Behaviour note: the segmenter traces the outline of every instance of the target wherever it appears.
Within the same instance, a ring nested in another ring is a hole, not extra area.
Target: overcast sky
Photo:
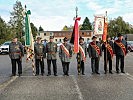
[[[109,19],[113,18],[117,18],[118,16],[122,16],[125,21],[131,23],[129,24],[133,24],[133,1],[131,0],[20,0],[24,8],[25,3],[27,6],[27,10],[31,9],[31,16],[30,14],[31,22],[32,22],[38,27],[41,25],[44,29],[46,31],[52,31],[50,30],[58,31],[62,29],[64,25],[68,25],[66,26],[73,25],[74,23],[73,18],[75,15],[75,8],[77,5],[78,9],[78,16],[82,17],[80,23],[81,25],[85,17],[88,17],[92,23],[94,20],[94,15],[97,14],[105,14],[105,11],[108,11],[108,17]],[[10,12],[13,11],[13,4],[15,4],[16,0],[0,0],[0,15],[7,23],[9,20],[10,16]]]

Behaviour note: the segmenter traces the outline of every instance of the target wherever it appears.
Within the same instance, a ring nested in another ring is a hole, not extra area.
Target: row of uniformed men
[[[87,51],[89,54],[90,59],[91,57],[91,62],[92,74],[100,74],[99,71],[99,64],[100,56],[102,56],[102,52],[104,49],[104,65],[105,75],[107,72],[107,64],[109,61],[109,73],[113,74],[112,71],[112,60],[114,52],[116,55],[116,72],[119,73],[119,59],[121,63],[121,64],[120,68],[122,73],[126,73],[124,71],[124,58],[127,52],[127,48],[126,50],[127,44],[125,40],[124,40],[122,35],[120,34],[118,34],[118,40],[117,40],[113,43],[110,39],[110,37],[107,37],[107,42],[102,44],[102,47],[100,43],[101,42],[96,41],[98,37],[94,36],[93,35],[92,40],[87,49],[86,43],[85,43],[83,38],[81,37],[80,36],[79,42],[81,49],[79,53],[77,55],[77,61],[78,67],[77,65],[78,74],[80,74],[85,75],[84,70],[85,69],[84,66],[85,59],[83,59],[87,57]],[[57,76],[57,67],[56,63],[57,55],[57,44],[53,42],[53,36],[50,36],[50,41],[46,44],[46,48],[41,42],[41,38],[39,37],[38,36],[37,41],[34,46],[35,60],[36,71],[36,75],[39,75],[39,71],[41,67],[41,75],[44,75],[44,58],[46,58],[46,52],[47,54],[47,59],[48,71],[48,75],[46,76],[50,76],[51,74],[51,61],[53,65],[53,68],[54,76]],[[15,76],[16,74],[16,62],[18,65],[18,73],[20,77],[22,73],[22,68],[21,59],[24,55],[24,49],[21,43],[17,41],[17,38],[14,38],[12,42],[9,47],[9,55],[11,59],[12,65],[12,76]],[[72,48],[70,44],[66,42],[69,40],[65,37],[64,40],[64,44],[63,42],[59,49],[59,56],[61,60],[64,74],[65,75],[69,76],[69,68],[70,60],[72,56]]]

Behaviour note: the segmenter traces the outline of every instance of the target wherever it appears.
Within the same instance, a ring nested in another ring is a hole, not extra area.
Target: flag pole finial
[[[75,8],[76,12],[76,19],[78,16],[78,7]]]
[[[25,6],[25,10],[27,8],[26,4]]]
[[[107,10],[106,12],[106,17],[107,15]]]

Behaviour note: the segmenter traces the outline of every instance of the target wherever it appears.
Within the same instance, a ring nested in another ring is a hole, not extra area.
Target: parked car
[[[12,41],[8,41],[4,43],[0,46],[0,53],[9,53],[9,45],[11,42]]]
[[[131,51],[129,52],[133,51],[133,41],[127,41],[127,45],[128,51]]]

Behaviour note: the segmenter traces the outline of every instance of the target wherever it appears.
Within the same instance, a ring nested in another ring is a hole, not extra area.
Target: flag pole
[[[105,54],[106,54],[105,57],[106,55],[106,65],[105,65],[107,69],[107,61],[108,63],[107,58],[107,47],[106,48],[107,44],[107,33],[106,35],[106,47],[105,45],[106,49],[105,53],[106,52]],[[106,21],[107,15],[107,10],[105,16],[104,20]],[[106,24],[107,24],[107,23],[106,22]]]
[[[81,60],[80,62],[81,59],[79,53],[77,53],[77,65],[78,75],[80,75],[80,70],[81,72],[80,68],[80,64]],[[78,16],[78,7],[75,8],[76,13],[76,17],[75,20]]]

